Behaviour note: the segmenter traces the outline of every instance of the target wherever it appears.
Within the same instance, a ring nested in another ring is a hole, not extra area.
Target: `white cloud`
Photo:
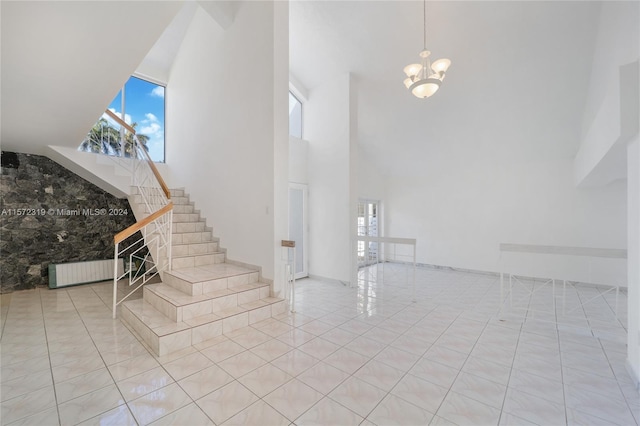
[[[161,125],[158,119],[154,114],[150,113],[145,113],[145,119],[140,122],[141,126],[138,130],[138,133],[144,134],[150,138],[159,137],[163,137],[163,130]]]
[[[102,118],[106,119],[109,123],[119,128],[119,124],[109,116],[105,113],[103,113]],[[131,115],[127,114],[125,114],[125,116],[124,120],[127,124],[131,124],[132,123],[132,119]],[[115,114],[119,117],[122,118],[122,113],[118,112],[117,110],[113,108],[109,108],[109,112],[110,111]]]
[[[147,136],[149,139],[147,143],[150,155],[153,160],[164,160],[164,129],[156,116],[151,113],[145,113],[146,118],[140,122],[141,127],[139,128],[137,133]]]
[[[151,92],[150,95],[155,97],[164,98],[165,91],[164,87],[160,86],[156,86]]]
[[[143,125],[143,126],[138,129],[137,132],[138,133],[151,137],[157,134],[162,133],[162,129],[159,123],[155,122],[151,123],[144,123],[144,122],[148,120],[143,120]]]

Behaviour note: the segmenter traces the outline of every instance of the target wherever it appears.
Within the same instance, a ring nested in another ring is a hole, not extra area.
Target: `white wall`
[[[386,196],[387,177],[367,156],[367,154],[361,148],[358,153],[358,194],[359,198],[382,201],[384,203]]]
[[[575,160],[575,182],[589,185],[607,183],[613,179],[624,178],[626,165],[624,145],[631,135],[621,122],[621,94],[629,91],[620,79],[620,67],[637,61],[640,50],[640,3],[612,1],[602,3],[594,52],[589,91],[583,117],[581,146]],[[613,160],[603,161],[607,155],[614,156]],[[621,145],[621,150],[613,151],[615,144]]]
[[[352,206],[355,202],[351,186],[351,174],[353,143],[351,93],[351,78],[349,74],[345,74],[331,80],[309,92],[309,100],[304,104],[305,136],[308,142],[309,222],[309,274],[342,281],[349,281],[351,277],[351,236],[355,227],[355,220],[350,221]]]
[[[289,151],[288,100],[289,34],[288,30],[289,12],[289,6],[288,1],[276,1],[273,6],[273,95],[273,137],[274,199],[273,220],[274,238],[272,242],[274,254],[273,261],[274,274],[273,276],[274,284],[272,288],[273,295],[282,296],[281,290],[285,281],[285,273],[281,253],[281,241],[288,239],[288,218],[289,210],[288,205],[289,183]]]
[[[227,255],[231,259],[261,266],[263,277],[274,279],[274,162],[277,130],[274,126],[276,102],[274,92],[274,4],[269,2],[243,2],[238,6],[233,23],[224,31],[202,8],[197,10],[177,56],[168,82],[167,115],[172,120],[167,125],[167,158],[173,186],[184,186],[216,235],[221,238],[221,246],[228,249]],[[286,75],[284,91],[286,97]]]
[[[536,162],[507,163],[492,161],[489,153],[473,162],[464,164],[454,157],[442,157],[437,165],[433,163],[422,178],[402,178],[389,179],[385,206],[387,234],[396,237],[417,238],[417,262],[430,264],[497,272],[500,268],[499,243],[509,243],[609,248],[626,248],[626,187],[623,181],[604,188],[592,189],[575,189],[573,180],[571,159],[540,163]]]

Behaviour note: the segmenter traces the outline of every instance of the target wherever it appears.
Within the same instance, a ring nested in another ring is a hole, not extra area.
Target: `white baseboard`
[[[308,277],[315,280],[327,282],[335,284],[339,284],[348,287],[350,287],[350,282],[348,281],[343,281],[335,279],[317,275],[311,274],[310,273]]]

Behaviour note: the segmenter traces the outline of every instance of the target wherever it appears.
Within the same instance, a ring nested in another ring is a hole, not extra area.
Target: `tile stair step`
[[[175,223],[179,223],[200,222],[200,221],[204,222],[205,221],[200,218],[200,213],[175,213],[174,211],[173,218],[173,222]]]
[[[195,208],[194,203],[184,204],[175,204],[174,202],[174,205],[173,210],[174,214],[184,214],[199,213],[199,211],[196,211]]]
[[[145,300],[174,322],[188,319],[192,317],[227,309],[269,297],[270,293],[269,285],[261,282],[256,282],[228,288],[207,288],[208,291],[193,295],[189,294],[166,283],[148,285],[143,288],[143,296]]]
[[[286,307],[283,299],[269,297],[256,302],[248,303],[214,313],[201,315],[184,321],[175,322],[168,318],[150,304],[142,299],[127,301],[122,304],[121,314],[123,319],[147,344],[159,357],[215,337],[221,334],[228,333],[255,323],[284,312]]]
[[[209,254],[218,252],[218,242],[190,243],[176,244],[172,242],[172,256],[177,257],[194,255]]]
[[[172,194],[171,201],[173,202],[174,206],[177,205],[190,205],[191,203],[189,197],[185,196],[177,196]]]
[[[173,246],[185,244],[210,243],[218,243],[219,239],[213,236],[211,231],[203,231],[201,232],[180,232],[182,233],[174,232],[172,234],[172,244]]]
[[[209,250],[202,252],[198,252],[188,253],[190,244],[182,244],[184,245],[172,246],[172,257],[175,259],[183,259],[193,257],[197,264],[190,265],[176,266],[176,268],[191,267],[202,266],[200,265],[209,264],[222,263],[225,261],[219,261],[224,257],[225,253],[224,251]],[[208,261],[203,257],[208,255],[211,261]],[[203,243],[206,244],[211,244],[215,245],[217,243]],[[192,250],[199,250],[202,248],[196,248]],[[174,250],[177,248],[177,252]]]
[[[189,233],[210,231],[210,229],[207,229],[205,221],[203,220],[196,222],[188,222],[176,223],[175,220],[172,226],[172,233]]]
[[[239,287],[259,282],[259,271],[223,263],[209,266],[209,271],[198,268],[176,269],[165,273],[163,282],[168,285],[186,294],[194,296],[213,291]]]
[[[236,287],[219,289],[196,295],[190,295],[164,283],[146,285],[143,289],[145,300],[173,321],[182,321],[196,316],[213,313],[269,297],[269,285],[261,282],[256,282]]]
[[[148,285],[143,288],[143,299],[169,319],[175,322],[185,321],[203,315],[214,314],[243,305],[269,298],[269,286],[259,282],[240,287],[217,290],[194,296],[188,295],[166,284],[156,284]]]
[[[174,206],[172,232],[173,270],[163,272],[163,283],[146,285],[143,289],[143,299],[124,302],[121,306],[122,318],[147,344],[159,357],[214,337],[223,333],[227,333],[284,312],[286,308],[284,300],[270,297],[270,285],[259,282],[259,270],[226,263],[225,251],[219,251],[219,239],[213,236],[212,232],[183,188],[171,189],[171,200]],[[137,188],[133,188],[129,199],[136,211],[144,212],[146,208]]]
[[[218,279],[229,278],[249,274],[250,278],[249,281],[237,284],[247,284],[258,280],[258,269],[236,265],[229,263],[222,263],[213,265],[190,268],[175,268],[169,272],[171,275],[192,283],[205,282]]]
[[[196,267],[208,265],[224,263],[226,259],[226,254],[223,252],[214,252],[212,253],[194,255],[172,256],[172,269],[174,268],[178,269],[183,268]]]
[[[170,193],[172,197],[184,197],[185,195],[184,188],[173,188],[175,189],[170,189]]]

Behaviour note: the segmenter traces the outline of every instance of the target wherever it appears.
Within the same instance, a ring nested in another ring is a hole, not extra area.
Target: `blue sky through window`
[[[156,162],[165,162],[164,126],[165,120],[165,107],[164,96],[165,88],[158,85],[132,76],[125,85],[125,120],[128,124],[136,123],[135,129],[138,134],[146,135],[150,139],[147,143],[151,159]],[[109,109],[121,116],[122,104],[122,94],[121,90],[110,104]]]

